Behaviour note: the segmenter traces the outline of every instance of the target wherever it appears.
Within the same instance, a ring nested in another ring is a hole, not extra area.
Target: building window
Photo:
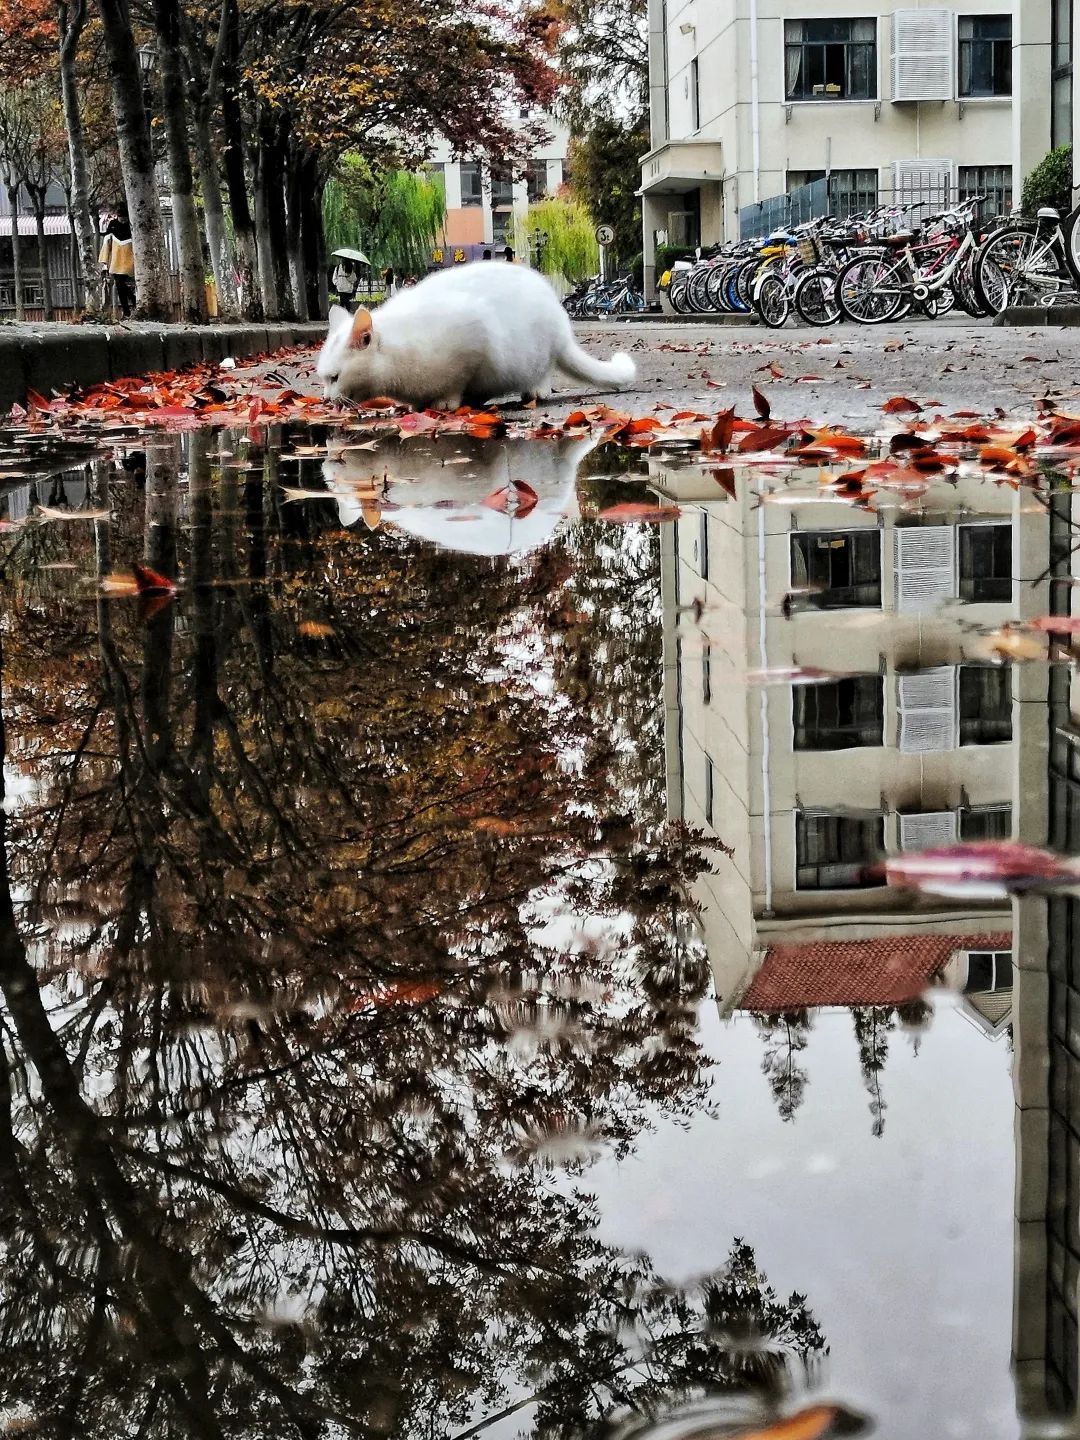
[[[699,61],[697,55],[691,61],[689,73],[689,90],[691,121],[692,132],[696,133],[700,128],[699,67]]]
[[[1008,804],[991,806],[968,807],[961,809],[959,817],[959,838],[966,842],[978,842],[992,840],[1009,840],[1012,835],[1012,807]]]
[[[877,99],[877,21],[871,17],[858,19],[818,20],[790,20],[785,22],[786,99],[791,100],[834,99]]]
[[[526,181],[528,201],[532,204],[545,197],[548,193],[548,171],[546,159],[535,159],[528,162],[526,169]]]
[[[1012,525],[1004,524],[959,525],[959,595],[962,600],[978,603],[1010,603],[1012,599]]]
[[[1009,15],[959,16],[958,25],[959,47],[958,94],[961,98],[977,97],[1007,97],[1012,95],[1012,21]]]
[[[967,951],[967,976],[963,989],[964,994],[983,993],[1011,989],[1013,981],[1011,951]]]
[[[702,510],[700,516],[700,527],[698,543],[698,566],[700,577],[706,581],[709,577],[709,518],[707,510]]]
[[[460,162],[461,203],[462,207],[477,207],[483,205],[483,183],[481,163],[475,159]]]
[[[859,888],[881,883],[881,880],[867,880],[863,871],[879,858],[884,846],[884,822],[881,816],[860,817],[831,814],[797,812],[796,817],[796,885],[799,890],[826,890]]]
[[[513,207],[514,200],[512,175],[509,170],[493,166],[491,170],[491,201],[493,209],[508,209]]]
[[[1051,143],[1054,148],[1072,144],[1072,108],[1074,17],[1073,0],[1052,0],[1052,78],[1051,101]]]
[[[714,770],[711,758],[706,756],[705,816],[706,823],[712,828],[714,822]]]
[[[866,213],[878,205],[879,171],[870,168],[832,170],[828,175],[828,202],[830,212],[840,218]],[[826,179],[826,170],[788,171],[787,176],[787,188],[789,194],[795,189]]]
[[[826,684],[794,687],[794,747],[796,751],[824,751],[883,745],[884,687],[880,675],[862,675],[849,677]]]
[[[984,213],[988,215],[1009,213],[1013,207],[1012,166],[960,166],[958,172],[958,198],[962,200],[978,195],[984,195],[988,197]]]
[[[702,659],[702,696],[703,704],[707,705],[711,703],[712,690],[711,685],[711,642],[706,636],[703,640]]]
[[[1012,741],[1012,714],[1011,669],[1007,666],[981,665],[961,665],[959,669],[959,738],[961,746],[998,744]]]
[[[876,529],[846,532],[799,532],[791,535],[791,563],[792,583],[795,588],[811,588],[819,592],[815,603],[824,608],[881,607],[881,534]]]

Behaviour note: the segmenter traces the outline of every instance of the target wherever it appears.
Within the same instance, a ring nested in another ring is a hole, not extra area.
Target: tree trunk
[[[86,17],[85,0],[74,0],[69,9],[68,0],[59,0],[58,13],[60,44],[60,81],[64,120],[68,141],[71,192],[70,203],[79,267],[83,283],[82,305],[85,312],[94,317],[100,313],[100,291],[96,281],[98,248],[90,209],[87,152],[75,71],[76,54]]]
[[[159,197],[150,134],[143,97],[141,74],[126,0],[95,0],[103,23],[119,155],[133,240],[137,302],[136,315],[141,318],[168,319],[170,309],[168,273]]]
[[[302,227],[303,161],[294,144],[289,144],[287,151],[286,171],[287,181],[286,197],[287,217],[286,241],[289,270],[295,318],[304,322],[308,319],[306,270],[304,249],[302,243]]]
[[[190,323],[202,323],[207,317],[205,274],[200,237],[200,226],[194,198],[194,184],[188,141],[187,104],[181,63],[178,0],[154,0],[154,19],[158,42],[158,55],[174,223],[179,257],[181,318]]]
[[[259,132],[259,162],[272,281],[277,305],[277,318],[288,320],[295,318],[290,285],[285,198],[286,159],[283,133],[280,123],[264,109],[261,118]]]
[[[250,319],[258,321],[264,319],[264,314],[257,270],[257,251],[256,232],[249,205],[245,167],[243,119],[239,95],[239,35],[238,12],[235,0],[223,0],[222,26],[225,32],[222,65],[221,116],[225,142],[224,165],[229,204],[232,219],[240,302]]]
[[[266,320],[275,321],[280,318],[277,291],[275,286],[270,231],[270,216],[267,192],[268,188],[267,177],[268,160],[261,142],[256,152],[255,171],[255,225],[260,291]]]
[[[322,200],[324,185],[317,159],[310,153],[304,156],[301,180],[301,211],[302,241],[307,287],[307,318],[324,318],[327,313],[327,263],[325,239],[322,222]]]
[[[16,180],[14,184],[6,183],[5,187],[12,213],[13,278],[16,322],[25,320],[25,311],[22,266],[22,247],[18,228],[19,208],[19,184]]]
[[[40,268],[44,319],[49,322],[55,319],[51,278],[45,233],[45,187],[35,185],[30,187],[32,207],[34,214],[38,259]]]
[[[234,266],[222,201],[221,178],[211,121],[221,88],[221,78],[228,39],[229,16],[223,4],[217,37],[208,74],[199,30],[192,25],[185,9],[180,9],[180,33],[188,65],[188,100],[193,122],[195,160],[202,197],[207,247],[219,304],[219,313],[235,313],[237,306]]]

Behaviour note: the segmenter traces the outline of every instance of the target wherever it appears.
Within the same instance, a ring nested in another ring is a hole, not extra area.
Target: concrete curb
[[[28,388],[48,397],[73,386],[81,388],[131,375],[180,369],[192,363],[215,363],[228,356],[240,359],[294,345],[319,342],[326,333],[323,323],[253,325],[222,325],[201,327],[136,325],[126,326],[65,325],[0,329],[0,415],[25,401]]]
[[[1008,307],[994,319],[993,324],[997,327],[1073,327],[1080,326],[1080,304],[1062,304],[1048,307],[1032,307],[1022,306]]]

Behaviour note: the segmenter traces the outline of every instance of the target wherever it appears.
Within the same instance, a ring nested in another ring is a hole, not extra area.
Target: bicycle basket
[[[807,235],[798,240],[797,249],[799,257],[806,265],[814,265],[820,263],[824,257],[824,250],[818,235]]]

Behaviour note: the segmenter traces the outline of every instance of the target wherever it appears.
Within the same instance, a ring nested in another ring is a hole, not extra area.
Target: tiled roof
[[[820,941],[771,947],[739,1005],[741,1009],[763,1013],[775,1013],[824,1006],[896,1005],[919,997],[957,950],[1011,949],[1012,937],[1008,932],[959,935],[953,934],[896,935],[868,941]]]

